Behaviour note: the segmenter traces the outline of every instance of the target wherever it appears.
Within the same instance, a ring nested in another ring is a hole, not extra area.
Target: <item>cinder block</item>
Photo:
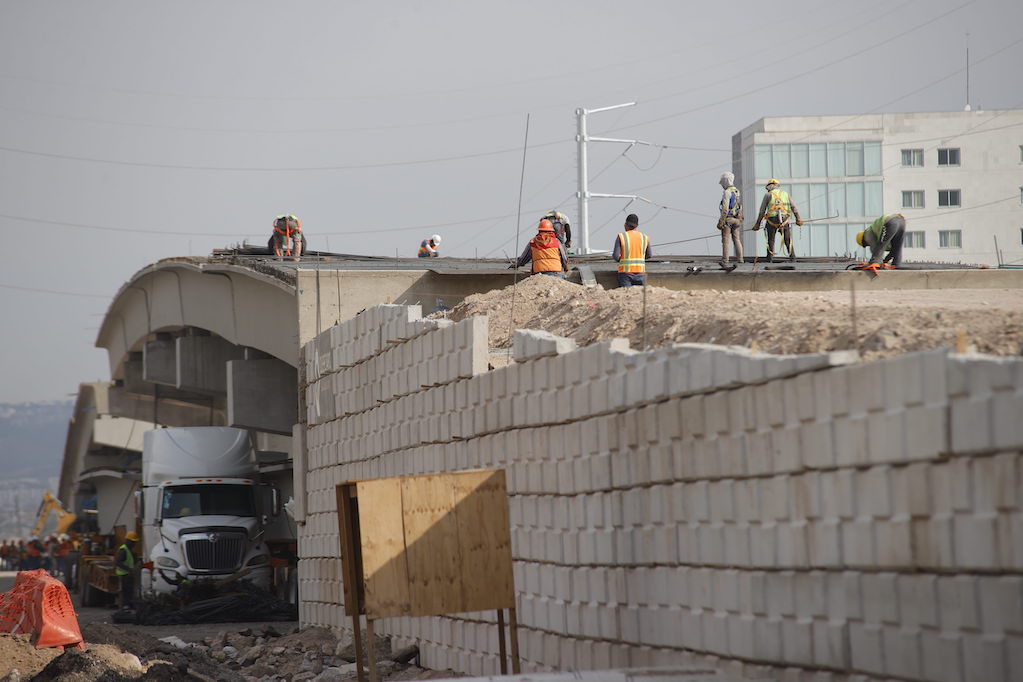
[[[1009,631],[1018,633],[1023,632],[1023,579],[1019,576],[981,576],[977,578],[983,630],[988,635],[1002,635]]]
[[[896,585],[897,574],[891,573],[864,573],[860,579],[862,591],[863,615],[865,622],[872,623],[884,623],[894,625],[899,625],[898,596]]]
[[[923,629],[920,635],[921,644],[922,674],[924,679],[945,682],[967,682],[974,679],[982,679],[972,677],[964,678],[961,636],[957,633],[938,632],[933,630]]]
[[[989,569],[998,567],[999,562],[998,539],[996,524],[997,518],[994,513],[969,515],[958,514],[953,518],[954,552],[956,563],[963,568],[976,568]]]
[[[942,630],[955,632],[965,629],[980,629],[981,625],[979,610],[979,595],[976,576],[960,575],[956,576],[938,576],[937,582],[938,606]]]
[[[924,574],[902,574],[897,577],[896,584],[898,598],[900,621],[904,627],[925,627],[938,628],[940,624],[938,612],[937,576]]]
[[[852,667],[858,670],[883,676],[887,670],[882,639],[882,625],[850,622],[848,626],[849,631],[850,653]]]
[[[843,620],[818,620],[812,621],[813,662],[815,665],[843,669],[849,668],[850,658],[848,624]]]
[[[890,627],[883,630],[883,641],[886,671],[890,675],[906,679],[919,679],[921,672],[921,653],[920,630],[915,628],[898,628]]]
[[[962,637],[963,645],[963,665],[968,680],[976,680],[1009,681],[1008,677],[1006,649],[1006,637],[972,633],[964,633]]]
[[[786,618],[782,622],[783,651],[786,662],[805,665],[813,665],[813,636],[812,619],[806,618]]]

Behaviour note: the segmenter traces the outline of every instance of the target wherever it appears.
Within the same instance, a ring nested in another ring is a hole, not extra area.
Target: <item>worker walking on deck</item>
[[[566,215],[556,210],[552,210],[542,217],[551,222],[556,238],[567,248],[572,247],[571,234],[571,228]]]
[[[569,269],[567,255],[565,247],[558,239],[552,222],[545,217],[539,222],[537,235],[529,241],[516,263],[510,266],[510,270],[532,262],[532,274],[541,274],[565,279]]]
[[[118,548],[115,557],[115,573],[119,578],[120,586],[119,597],[121,610],[132,608],[134,601],[134,587],[136,563],[133,549],[140,536],[134,531],[129,531],[125,536],[125,540]]]
[[[736,264],[743,263],[743,250],[741,241],[742,225],[743,218],[740,192],[734,185],[734,173],[726,172],[721,175],[719,183],[723,189],[723,193],[719,208],[720,215],[717,225],[722,237],[722,255],[721,266],[725,267],[728,263],[729,255],[729,240],[734,244]]]
[[[887,264],[890,260],[892,269],[901,267],[903,241],[905,233],[906,222],[902,213],[886,214],[878,218],[865,230],[857,234],[856,241],[862,247],[871,248],[870,264],[879,264],[886,249],[891,251],[884,260]]]
[[[436,234],[421,242],[418,253],[418,258],[434,258],[439,257],[438,247],[441,242],[441,236]]]
[[[646,280],[645,262],[653,257],[648,236],[638,231],[639,220],[637,214],[629,214],[624,222],[625,231],[617,235],[613,248],[612,256],[618,263],[618,287],[645,286]]]
[[[794,216],[798,227],[803,225],[797,208],[791,199],[787,191],[780,189],[780,181],[771,178],[764,188],[767,190],[761,204],[757,218],[752,228],[755,232],[760,229],[760,223],[766,219],[767,233],[767,262],[773,262],[775,253],[774,246],[776,233],[781,232],[782,241],[788,251],[790,261],[796,260],[792,240],[792,232],[789,223],[790,215]]]

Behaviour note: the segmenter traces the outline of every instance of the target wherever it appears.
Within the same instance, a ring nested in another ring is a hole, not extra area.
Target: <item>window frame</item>
[[[948,230],[938,230],[938,249],[962,249],[962,229],[952,229]],[[942,242],[947,242],[949,236],[956,235],[957,244],[951,245]]]
[[[922,230],[917,231],[909,231],[905,232],[903,244],[905,248],[926,248],[926,232]],[[920,244],[913,243],[918,237]]]
[[[962,207],[962,194],[961,189],[938,189],[938,197],[937,208],[958,208]],[[951,203],[952,192],[956,193],[957,203]],[[946,193],[947,197],[947,203],[942,203],[942,193]]]
[[[940,167],[961,167],[961,148],[953,148],[949,147],[947,148],[937,148],[937,165]],[[955,155],[955,163],[949,162],[949,157],[953,151]],[[946,156],[946,160],[943,164],[941,158],[943,151]]]
[[[905,168],[917,168],[924,167],[924,150],[921,148],[909,148],[905,149],[901,149],[901,166]],[[905,163],[907,153],[909,154],[911,163]],[[918,163],[913,163],[913,161],[918,161]]]
[[[921,209],[926,207],[925,194],[925,190],[902,190],[901,195],[902,199],[901,203],[903,209]],[[907,204],[907,194],[912,198],[919,197],[919,206],[911,202]]]

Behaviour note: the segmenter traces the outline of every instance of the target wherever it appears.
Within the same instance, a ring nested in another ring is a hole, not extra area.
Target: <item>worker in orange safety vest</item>
[[[509,269],[520,267],[532,261],[532,274],[541,274],[565,279],[569,268],[565,247],[556,236],[555,229],[551,221],[545,218],[539,222],[537,235],[530,240],[515,264],[511,265]]]
[[[618,234],[612,252],[613,259],[618,262],[618,287],[645,286],[646,281],[646,271],[645,262],[652,257],[649,237],[637,230],[639,221],[637,214],[629,214],[624,222],[625,232]]]

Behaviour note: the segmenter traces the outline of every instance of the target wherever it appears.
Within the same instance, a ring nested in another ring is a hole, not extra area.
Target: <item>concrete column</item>
[[[253,359],[249,360],[232,360],[227,363],[227,402],[228,422],[230,426],[290,435],[294,424],[298,422],[297,393],[297,376],[295,367],[276,359]]]
[[[244,350],[224,339],[216,336],[186,336],[175,339],[176,359],[176,371],[175,384],[179,389],[210,393],[227,393],[227,376],[226,363],[243,357]]]
[[[170,386],[176,386],[177,380],[177,365],[175,340],[168,334],[158,334],[155,340],[147,341],[144,346],[143,357],[143,380]]]

